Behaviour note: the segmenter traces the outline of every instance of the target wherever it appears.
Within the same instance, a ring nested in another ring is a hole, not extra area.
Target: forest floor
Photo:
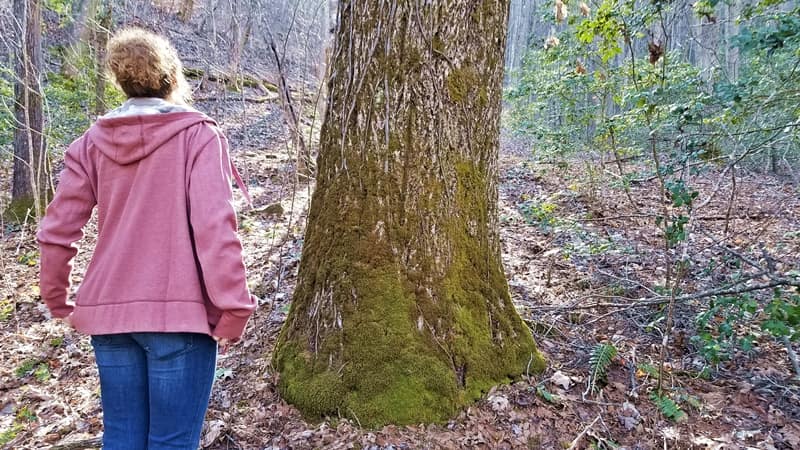
[[[670,420],[649,395],[655,391],[666,310],[663,304],[641,307],[637,299],[652,297],[665,276],[663,242],[651,219],[640,217],[622,189],[614,185],[606,174],[594,175],[580,163],[552,165],[535,162],[526,143],[504,137],[501,153],[500,206],[504,264],[515,303],[533,331],[549,365],[545,372],[499,387],[443,425],[423,425],[366,430],[347,418],[331,418],[321,423],[310,423],[279,397],[270,360],[274,342],[288,310],[297,271],[310,192],[309,185],[296,182],[290,141],[280,107],[273,102],[250,103],[232,100],[230,105],[196,105],[218,118],[233,143],[235,161],[249,182],[255,208],[247,212],[239,195],[241,233],[253,292],[263,299],[242,342],[221,358],[202,443],[208,449],[427,449],[700,448],[800,449],[800,384],[794,378],[784,345],[762,338],[749,352],[737,351],[715,365],[707,364],[689,338],[695,334],[695,319],[706,303],[691,301],[677,303],[663,380],[664,392],[683,411]],[[49,319],[37,295],[38,256],[32,227],[5,227],[0,242],[0,332],[0,440],[7,449],[45,448],[97,438],[102,432],[98,383],[89,339]],[[800,201],[795,187],[779,177],[741,173],[735,213],[726,221],[725,201],[710,202],[703,225],[708,235],[698,233],[689,239],[697,251],[694,266],[709,265],[720,256],[706,241],[730,228],[724,235],[738,251],[769,249],[778,265],[797,268],[800,251]],[[600,343],[613,344],[616,352],[604,381],[589,391],[591,351]],[[686,277],[685,290],[693,293],[710,287],[723,268],[696,271]],[[77,284],[87,263],[96,231],[90,222],[72,277]],[[657,205],[659,195],[655,181],[635,185],[635,198]],[[705,194],[715,187],[709,174],[694,181]],[[8,193],[7,174],[3,173],[0,189]]]

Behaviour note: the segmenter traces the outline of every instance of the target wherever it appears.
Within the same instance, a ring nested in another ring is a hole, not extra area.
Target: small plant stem
[[[609,126],[609,135],[611,140],[612,150],[619,173],[619,176],[623,183],[626,195],[631,205],[636,212],[639,213],[641,212],[637,205],[633,199],[630,189],[630,185],[629,181],[625,179],[625,175],[624,171],[616,143],[615,135],[613,126]]]
[[[732,186],[725,218],[724,235],[728,236],[730,220],[733,207],[735,201],[736,191],[736,177],[735,172],[737,171],[734,164],[731,168],[731,176]]]
[[[787,350],[788,356],[795,372],[795,378],[800,381],[800,364],[798,361],[798,357],[796,353],[793,348],[793,345],[791,341],[787,336],[783,336],[782,340]]]
[[[675,300],[675,294],[676,282],[670,290],[670,294],[666,326],[663,335],[659,358],[659,370],[657,391],[661,396],[665,360],[666,358],[666,349],[668,345],[672,327],[673,315]],[[671,270],[667,269],[668,273]]]
[[[663,211],[663,218],[661,227],[664,238],[665,262],[666,271],[665,284],[665,288],[670,292],[667,322],[662,339],[659,361],[659,372],[658,377],[657,392],[661,394],[664,368],[664,364],[666,356],[666,348],[668,344],[672,325],[672,314],[675,302],[675,287],[672,281],[672,260],[670,256],[670,251],[671,247],[668,232],[670,213],[669,205],[665,202],[666,198],[666,183],[662,173],[656,145],[655,130],[653,130],[650,137],[651,141],[651,151],[656,171],[657,178],[659,182],[660,196],[660,200],[664,202]]]
[[[574,450],[578,448],[578,446],[583,438],[592,428],[595,424],[600,418],[599,414],[589,426],[588,426],[574,439],[570,445],[567,450]]]

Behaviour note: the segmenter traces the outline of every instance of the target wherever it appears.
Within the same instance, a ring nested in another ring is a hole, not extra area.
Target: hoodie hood
[[[88,132],[88,139],[106,156],[121,165],[131,164],[145,158],[160,148],[167,142],[182,131],[199,123],[206,122],[216,125],[214,121],[204,114],[197,111],[185,111],[157,114],[151,114],[111,117],[105,117],[98,119]]]

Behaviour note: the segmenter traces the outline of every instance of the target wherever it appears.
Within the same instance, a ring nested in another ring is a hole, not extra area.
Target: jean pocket
[[[131,341],[130,335],[126,333],[127,334],[116,334],[94,335],[91,336],[90,340],[93,347],[118,347],[126,345],[130,345]]]
[[[195,346],[195,342],[197,338],[195,333],[137,333],[136,339],[144,348],[150,358],[161,360],[167,360],[177,358],[191,351]]]

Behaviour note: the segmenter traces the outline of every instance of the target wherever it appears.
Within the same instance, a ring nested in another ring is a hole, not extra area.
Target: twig
[[[584,429],[572,442],[570,446],[569,446],[567,450],[575,450],[583,438],[594,425],[601,418],[599,414],[592,422],[589,426]]]
[[[798,358],[796,353],[793,348],[792,342],[787,336],[783,336],[782,340],[787,350],[788,356],[792,364],[793,368],[795,372],[795,378],[800,380],[800,363],[798,362]]]
[[[623,219],[634,218],[654,218],[658,216],[655,214],[643,213],[641,214],[637,214],[621,215],[604,217],[594,218],[581,218],[571,219],[577,222],[587,222],[602,221]]]
[[[725,176],[729,170],[734,167],[732,164],[728,164],[722,172],[717,180],[711,193],[700,203],[696,205],[695,209],[700,210],[706,206],[714,199],[716,195],[719,191],[722,186],[722,181],[724,180]]]
[[[30,209],[32,208],[28,208],[22,224],[20,230],[20,237],[15,251],[14,256],[19,256],[21,247],[28,241],[27,237],[28,223],[28,219],[32,217],[31,213],[35,212]]]
[[[636,360],[636,346],[634,345],[631,349],[631,356],[628,362],[628,368],[630,372],[630,390],[628,395],[633,398],[638,398],[638,392],[637,394],[638,386],[636,380],[636,371],[637,367]]]
[[[665,366],[666,356],[668,349],[669,339],[671,336],[673,326],[675,305],[676,305],[676,293],[680,282],[686,269],[680,269],[679,273],[674,278],[668,301],[667,320],[662,340],[659,357],[659,370],[657,388],[657,392],[661,393],[663,376],[665,372]]]
[[[718,288],[675,297],[675,302],[679,303],[713,296],[726,295],[732,295],[784,286],[800,287],[800,279],[794,279],[783,277],[775,277],[772,281],[768,282],[737,287]],[[655,306],[665,304],[670,302],[670,296],[660,296],[662,297],[644,298],[637,300],[632,303],[616,303],[610,302],[600,303],[596,303],[589,305],[578,305],[579,300],[570,305],[562,306],[550,306],[538,307],[534,306],[530,307],[531,310],[540,311],[565,311],[589,309],[608,307],[615,308],[621,308],[625,310],[640,307]],[[740,281],[736,286],[752,279],[752,278]]]
[[[299,146],[299,151],[297,157],[298,170],[301,166],[306,175],[313,174],[314,170],[306,144],[300,129],[298,114],[293,104],[287,81],[283,64],[283,59],[279,54],[274,40],[271,31],[267,29],[267,38],[277,66],[278,72],[278,83],[281,105],[283,108],[290,128]],[[284,44],[284,56],[285,54],[285,42]]]
[[[647,291],[653,295],[658,296],[659,294],[655,291],[651,289],[644,284],[635,280],[630,279],[616,276],[612,273],[608,272],[598,269],[595,270],[602,275],[609,277],[622,282],[634,284]]]
[[[694,217],[694,220],[703,221],[723,221],[732,219],[747,220],[753,221],[762,220],[768,216],[768,214],[761,212],[753,214],[747,214],[734,216],[722,215],[700,216]],[[635,214],[611,216],[594,218],[571,218],[570,220],[577,222],[593,222],[635,218],[654,218],[658,216],[655,214],[642,213],[644,214]]]
[[[349,413],[350,412],[360,428],[362,427],[360,420],[356,414],[352,409],[353,408],[348,408]]]
[[[609,126],[609,133],[611,140],[612,150],[615,160],[617,166],[619,171],[619,179],[625,180],[626,175],[625,175],[621,159],[620,158],[616,143],[615,135],[613,126]],[[641,210],[640,209],[634,200],[631,193],[630,184],[624,181],[623,183],[623,187],[630,204],[637,213]]]
[[[731,192],[729,199],[725,222],[724,230],[724,234],[727,235],[729,230],[730,220],[733,207],[735,199],[736,191],[736,185],[735,166],[732,166],[731,171],[731,179],[732,183]]]
[[[531,353],[528,363],[526,364],[526,368],[525,375],[526,379],[529,379],[530,377],[530,368],[533,358],[533,353]]]

